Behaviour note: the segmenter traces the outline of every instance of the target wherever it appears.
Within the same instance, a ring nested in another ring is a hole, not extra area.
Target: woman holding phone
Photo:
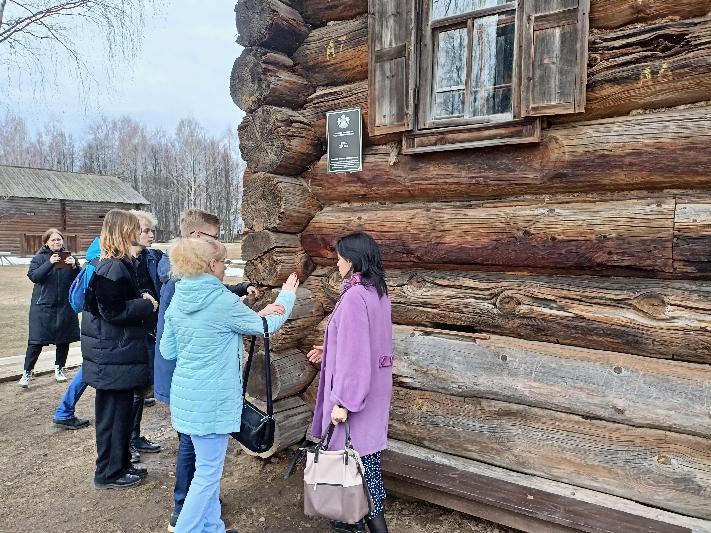
[[[24,388],[28,387],[35,365],[44,346],[55,345],[55,379],[59,382],[67,381],[62,369],[66,362],[70,343],[80,340],[78,317],[69,304],[68,295],[71,284],[79,272],[79,265],[71,253],[64,248],[64,236],[57,228],[49,228],[42,237],[43,245],[31,262],[27,276],[34,284],[29,314],[29,334],[23,374],[18,384]]]

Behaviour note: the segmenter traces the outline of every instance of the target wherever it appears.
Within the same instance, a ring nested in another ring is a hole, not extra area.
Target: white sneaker
[[[60,366],[56,365],[55,366],[55,380],[58,382],[66,382],[68,378],[64,375],[63,370]]]
[[[29,385],[31,378],[31,372],[27,371],[23,371],[22,377],[21,378],[18,383],[19,386],[23,388],[27,388]]]

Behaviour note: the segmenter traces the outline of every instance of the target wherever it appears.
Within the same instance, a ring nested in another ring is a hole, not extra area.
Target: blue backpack
[[[100,240],[98,236],[91,244],[87,250],[85,264],[71,285],[68,296],[69,302],[73,310],[78,313],[84,309],[85,301],[85,294],[91,280],[96,269],[96,263],[100,256]]]

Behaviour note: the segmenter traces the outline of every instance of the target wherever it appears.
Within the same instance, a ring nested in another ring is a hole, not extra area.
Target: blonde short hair
[[[181,213],[180,220],[180,229],[181,237],[187,238],[194,232],[199,230],[203,225],[208,225],[216,227],[219,232],[220,220],[216,215],[200,209],[192,208]]]
[[[175,279],[193,277],[203,273],[210,273],[210,262],[214,260],[217,261],[223,261],[226,257],[227,251],[225,245],[217,241],[213,240],[189,238],[181,238],[170,248],[169,252],[171,268],[171,277]]]
[[[142,228],[148,228],[155,229],[157,225],[157,220],[155,216],[151,213],[146,211],[138,210],[130,210],[129,212],[137,217]]]
[[[113,258],[118,259],[131,256],[132,246],[134,246],[141,230],[140,222],[136,216],[128,211],[117,209],[112,209],[106,215],[103,222],[100,238],[101,259]]]

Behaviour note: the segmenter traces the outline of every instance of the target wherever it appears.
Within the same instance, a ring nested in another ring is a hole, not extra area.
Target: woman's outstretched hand
[[[260,317],[265,317],[269,315],[282,315],[285,313],[285,309],[282,305],[273,303],[266,305],[261,311],[257,312]]]
[[[298,277],[296,273],[292,273],[286,281],[282,286],[283,291],[291,292],[295,292],[299,285]]]

